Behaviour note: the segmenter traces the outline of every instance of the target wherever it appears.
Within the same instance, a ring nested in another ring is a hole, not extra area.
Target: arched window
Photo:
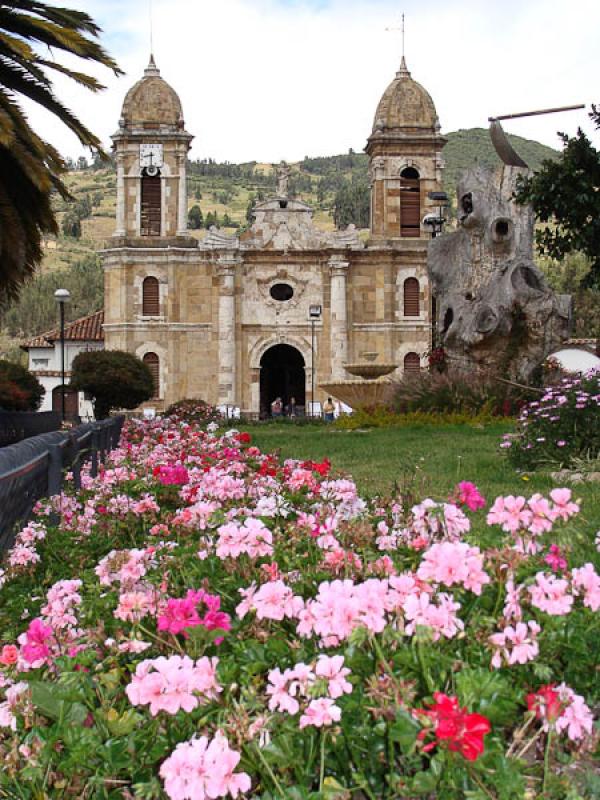
[[[420,312],[420,299],[419,295],[420,291],[418,279],[411,277],[404,281],[404,316],[419,316]]]
[[[159,316],[160,312],[159,291],[159,283],[157,278],[153,277],[146,277],[143,282],[142,289],[142,314],[145,316]]]
[[[420,236],[421,203],[420,202],[420,177],[418,171],[412,167],[406,167],[400,174],[401,181],[400,186],[400,232],[402,237],[411,237],[416,238]]]
[[[153,379],[154,389],[152,399],[158,399],[160,394],[160,364],[158,355],[153,352],[148,352],[143,357],[143,362],[150,370]]]
[[[159,175],[155,176],[142,175],[141,180],[141,199],[140,222],[140,236],[148,236],[157,237],[161,235],[161,179]]]
[[[420,372],[420,358],[418,354],[414,352],[408,352],[404,358],[404,374],[414,374]]]

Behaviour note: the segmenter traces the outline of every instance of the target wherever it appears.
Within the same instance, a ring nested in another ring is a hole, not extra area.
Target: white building
[[[104,311],[102,310],[65,325],[65,408],[67,418],[80,417],[84,420],[93,418],[93,409],[91,401],[86,398],[83,392],[76,392],[69,387],[73,359],[82,351],[97,350],[104,349],[104,333],[103,329]],[[38,379],[46,391],[39,411],[61,411],[62,385],[61,374],[61,351],[60,330],[56,329],[39,335],[22,346],[29,356],[28,368]]]

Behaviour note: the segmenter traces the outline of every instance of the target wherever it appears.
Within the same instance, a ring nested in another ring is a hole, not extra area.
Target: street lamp
[[[315,377],[314,364],[315,342],[315,323],[321,318],[322,310],[322,305],[309,305],[309,318],[311,325],[311,398],[310,415],[314,415],[314,389]]]
[[[441,191],[433,191],[428,193],[428,198],[438,203],[438,208],[437,213],[430,213],[425,216],[422,223],[431,230],[432,238],[434,238],[441,233],[446,220],[444,216],[444,211],[448,206],[448,197],[446,193]]]
[[[61,390],[61,412],[62,422],[65,423],[65,310],[64,312],[65,305],[70,299],[70,292],[65,289],[57,289],[54,294],[55,299],[59,305],[60,311],[60,329],[61,351],[61,379],[62,383]]]

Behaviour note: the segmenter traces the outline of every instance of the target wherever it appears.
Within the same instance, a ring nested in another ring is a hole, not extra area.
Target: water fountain
[[[328,394],[353,408],[363,406],[386,405],[390,404],[393,398],[395,385],[387,376],[395,370],[398,365],[390,363],[376,363],[377,353],[367,352],[360,354],[366,361],[360,362],[343,364],[344,370],[357,378],[332,382],[322,383],[318,386]]]

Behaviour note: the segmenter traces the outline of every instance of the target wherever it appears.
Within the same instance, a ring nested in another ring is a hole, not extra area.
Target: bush
[[[214,406],[210,405],[203,400],[198,398],[185,398],[170,405],[165,411],[165,415],[174,418],[176,422],[184,422],[188,424],[203,425],[213,422],[222,422],[223,418]]]
[[[95,415],[98,420],[107,417],[112,409],[122,408],[131,409],[152,397],[154,390],[152,374],[147,366],[134,355],[121,351],[92,351],[79,353],[73,361],[71,386],[77,390],[87,392],[92,395]]]
[[[450,372],[446,373],[432,372],[423,372],[417,375],[408,375],[398,382],[394,403],[395,410],[400,413],[414,412],[455,413],[472,415],[515,416],[531,397],[531,392],[502,382],[490,376],[484,376],[474,373]]]
[[[578,377],[570,376],[549,387],[541,399],[531,402],[524,407],[520,416],[517,438],[506,439],[502,446],[508,450],[511,461],[519,468],[529,469],[545,464],[558,464],[569,466],[576,457],[597,458],[600,453],[600,372]]]
[[[36,377],[24,367],[19,364],[7,361],[0,361],[0,378],[2,389],[0,396],[0,405],[4,410],[19,411],[35,411],[39,409],[45,390]]]

